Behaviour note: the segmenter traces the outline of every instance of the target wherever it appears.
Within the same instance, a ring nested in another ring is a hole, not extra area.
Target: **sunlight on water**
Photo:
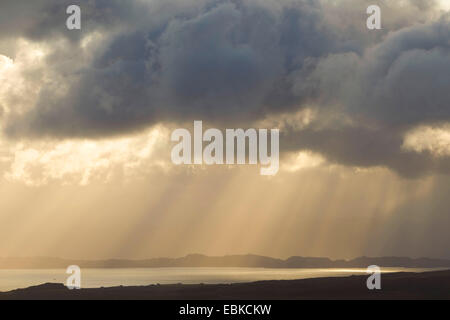
[[[120,286],[138,286],[154,284],[172,284],[176,283],[191,284],[202,283],[209,284],[249,282],[267,280],[287,280],[326,277],[334,277],[366,274],[366,269],[275,269],[253,268],[143,268],[139,269],[82,269],[82,288],[94,288]],[[65,283],[68,276],[63,269],[51,270],[0,270],[0,291],[7,291],[47,283]],[[418,272],[440,270],[436,269],[390,268],[382,268],[382,272]]]

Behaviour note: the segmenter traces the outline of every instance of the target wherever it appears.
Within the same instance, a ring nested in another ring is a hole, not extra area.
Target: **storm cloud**
[[[41,1],[3,1],[0,22],[0,48],[15,61],[19,38],[46,48],[45,59],[21,74],[24,82],[34,84],[35,99],[17,110],[14,105],[6,105],[2,118],[4,133],[11,138],[29,137],[42,138],[102,137],[136,131],[161,123],[182,123],[196,119],[222,126],[251,126],[263,120],[308,109],[315,110],[319,116],[306,127],[294,128],[287,125],[281,128],[284,139],[281,144],[284,151],[310,150],[323,154],[329,161],[352,166],[386,166],[406,176],[416,176],[434,171],[448,171],[448,158],[438,158],[427,152],[419,153],[402,148],[405,133],[420,125],[437,125],[450,121],[450,18],[432,1],[410,0],[404,5],[390,1],[355,1],[270,0],[128,1],[79,1],[82,11],[82,31],[65,30],[65,9],[70,1]],[[377,2],[382,8],[383,30],[371,31],[366,28],[366,7]],[[20,97],[5,97],[5,101],[17,101]]]

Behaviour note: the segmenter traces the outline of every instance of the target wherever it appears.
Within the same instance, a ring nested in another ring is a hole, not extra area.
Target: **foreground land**
[[[369,291],[366,286],[367,276],[356,276],[333,278],[326,278],[280,281],[268,281],[240,284],[216,285],[156,285],[136,287],[122,287],[91,289],[69,290],[61,284],[49,284],[17,290],[0,294],[0,300],[7,299],[38,299],[49,300],[112,299],[155,300],[288,300],[311,299],[445,299],[450,300],[450,270],[421,273],[395,273],[382,275],[382,290]]]

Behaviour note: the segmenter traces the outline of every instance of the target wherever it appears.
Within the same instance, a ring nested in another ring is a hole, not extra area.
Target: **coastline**
[[[382,289],[372,291],[367,289],[366,285],[367,275],[342,277],[304,279],[300,280],[289,280],[263,281],[247,283],[209,285],[205,284],[187,285],[180,284],[172,285],[155,285],[132,287],[116,287],[91,289],[69,290],[62,284],[48,284],[0,293],[0,300],[155,300],[296,300],[327,299],[345,300],[349,299],[368,300],[392,299],[399,300],[435,299],[440,300],[450,300],[450,270],[418,273],[396,273],[382,274]]]

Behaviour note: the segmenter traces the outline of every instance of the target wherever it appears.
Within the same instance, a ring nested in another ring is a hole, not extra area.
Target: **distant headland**
[[[256,255],[238,255],[216,256],[209,256],[197,254],[192,254],[181,258],[156,258],[140,260],[115,259],[101,260],[82,260],[66,259],[45,257],[23,258],[0,258],[0,269],[45,269],[66,268],[70,265],[77,265],[83,268],[151,268],[174,267],[237,267],[260,268],[366,268],[371,265],[376,265],[382,267],[428,268],[450,268],[450,260],[426,258],[390,257],[360,257],[349,260],[332,260],[328,258],[304,257],[295,256],[284,260]]]

